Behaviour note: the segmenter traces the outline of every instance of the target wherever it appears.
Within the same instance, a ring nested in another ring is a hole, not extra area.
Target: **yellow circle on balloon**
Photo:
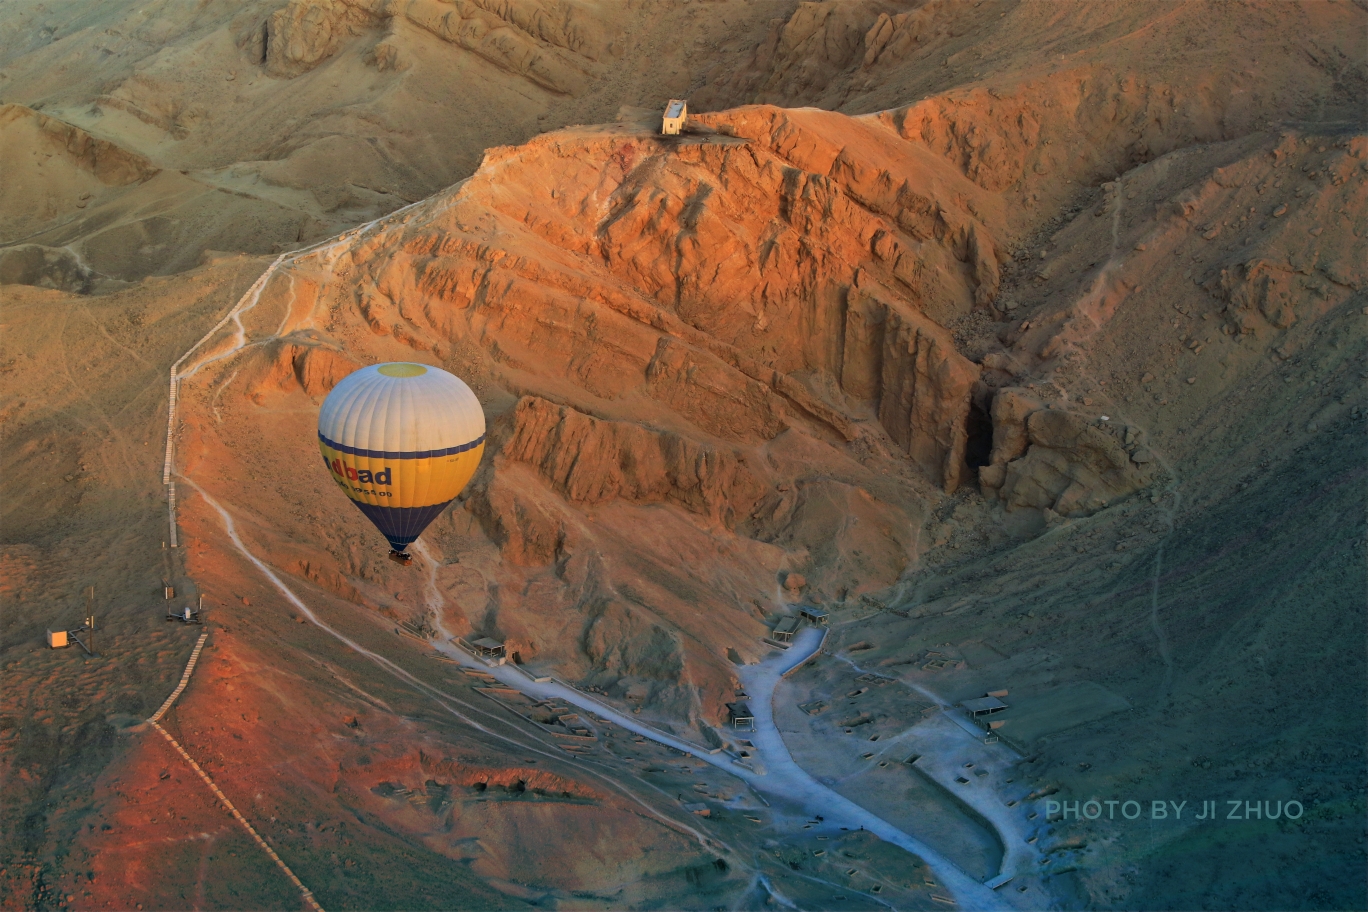
[[[427,369],[424,365],[409,363],[389,363],[378,368],[378,373],[386,376],[399,378],[420,376],[427,373]]]

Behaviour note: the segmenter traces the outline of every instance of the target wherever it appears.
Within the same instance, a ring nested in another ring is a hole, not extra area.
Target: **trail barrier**
[[[312,893],[227,797],[211,778],[170,733],[161,726],[159,721],[168,712],[187,686],[209,633],[205,631],[199,637],[177,687],[156,712],[145,721],[157,730],[191,767],[215,796],[300,891],[308,907],[315,912],[324,912]]]

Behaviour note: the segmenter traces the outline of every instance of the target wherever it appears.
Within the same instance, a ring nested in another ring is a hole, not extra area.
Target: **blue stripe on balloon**
[[[438,457],[457,454],[471,450],[481,445],[486,440],[484,434],[472,442],[448,448],[423,451],[402,452],[370,450],[347,446],[330,440],[321,431],[317,434],[321,442],[333,449],[346,454],[363,457],[387,459],[417,459]]]
[[[383,534],[395,550],[402,551],[420,536],[424,529],[453,501],[449,500],[444,502],[428,506],[409,508],[385,507],[352,501]]]

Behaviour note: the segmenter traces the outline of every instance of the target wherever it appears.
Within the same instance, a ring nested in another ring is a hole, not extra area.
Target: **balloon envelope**
[[[319,414],[318,435],[322,456],[335,482],[388,539],[394,550],[402,553],[466,486],[479,464],[485,441],[485,419],[477,397],[463,381],[444,370],[420,364],[399,362],[367,366],[348,375],[327,395]]]

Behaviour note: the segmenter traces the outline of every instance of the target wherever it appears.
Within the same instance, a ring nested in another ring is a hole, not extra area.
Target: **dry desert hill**
[[[0,905],[7,909],[1364,909],[1368,670],[1365,660],[1368,306],[1368,6],[1361,1],[1100,3],[1089,0],[50,0],[0,5]],[[317,464],[316,419],[321,399],[352,369],[382,361],[419,361],[464,377],[484,406],[490,435],[480,472],[402,566]],[[95,650],[47,648],[46,631],[78,628],[93,586]],[[504,643],[508,664],[488,667],[459,648],[481,636]],[[667,99],[690,99],[685,132],[660,135]],[[961,704],[992,692],[1007,708],[975,720]],[[727,706],[749,701],[756,731],[736,730]],[[165,619],[203,598],[204,625]]]

